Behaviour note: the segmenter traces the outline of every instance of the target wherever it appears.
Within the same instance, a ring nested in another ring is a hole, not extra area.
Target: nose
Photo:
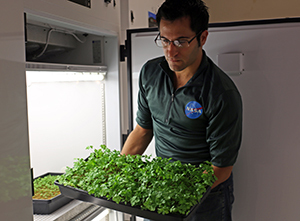
[[[178,47],[176,46],[175,46],[174,42],[170,42],[170,43],[165,49],[168,56],[169,57],[175,57],[177,55],[178,51]]]

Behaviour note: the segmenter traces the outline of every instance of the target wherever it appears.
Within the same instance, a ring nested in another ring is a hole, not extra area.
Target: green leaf
[[[155,211],[161,214],[177,213],[180,214],[188,214],[191,208],[199,202],[209,186],[212,186],[216,179],[213,173],[212,163],[208,162],[204,162],[198,166],[188,164],[184,164],[179,161],[170,162],[171,158],[154,157],[151,161],[151,157],[146,155],[121,155],[119,151],[112,151],[102,144],[99,149],[95,149],[89,145],[86,149],[93,150],[88,159],[76,159],[72,168],[68,167],[65,173],[58,178],[59,183],[84,190],[96,197],[104,197],[111,199],[117,203],[121,202],[133,206],[138,206],[142,209],[146,210]]]

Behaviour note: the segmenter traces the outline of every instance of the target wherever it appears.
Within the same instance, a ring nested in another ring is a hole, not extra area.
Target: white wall
[[[204,0],[206,3],[208,5],[211,17],[210,22],[221,22],[236,21],[247,20],[270,19],[275,18],[296,17],[300,16],[299,10],[300,4],[299,0],[273,1],[275,0],[242,0],[244,1],[236,0],[221,0],[223,1],[215,0]]]
[[[85,81],[72,81],[70,82],[35,82],[27,84],[29,128],[31,165],[35,177],[39,176],[48,172],[64,172],[65,166],[72,167],[75,158],[85,158],[89,156],[90,151],[86,150],[86,146],[93,145],[95,149],[105,142],[105,138],[102,133],[107,129],[102,127],[102,100],[104,83],[93,81],[83,82]],[[29,72],[26,77],[30,76]]]

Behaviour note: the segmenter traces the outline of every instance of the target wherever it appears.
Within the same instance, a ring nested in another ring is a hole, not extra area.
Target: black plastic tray
[[[74,199],[68,198],[67,197],[61,194],[60,194],[48,200],[45,200],[33,199],[33,213],[36,214],[50,214],[56,210],[60,208],[68,203]],[[47,173],[35,178],[36,179],[40,177],[44,177],[48,175],[60,175],[63,173]]]
[[[132,206],[120,202],[119,204],[111,200],[105,198],[95,197],[93,195],[89,195],[87,191],[85,191],[68,186],[64,186],[55,181],[55,185],[58,185],[62,194],[70,198],[79,200],[92,203],[101,206],[129,214],[149,219],[153,220],[162,221],[160,220],[169,221],[188,221],[210,192],[210,187],[208,188],[206,193],[203,196],[199,204],[193,206],[190,212],[187,216],[179,214],[171,214],[163,215],[156,212],[151,211],[147,210],[143,210],[139,207]]]

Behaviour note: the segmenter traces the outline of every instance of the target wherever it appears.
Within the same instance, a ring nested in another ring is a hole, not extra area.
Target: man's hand
[[[233,166],[225,167],[219,167],[212,165],[214,172],[214,173],[217,178],[217,179],[214,184],[213,183],[212,189],[221,183],[225,181],[230,177],[232,170]]]
[[[122,149],[121,154],[129,154],[134,155],[138,154],[142,155],[148,146],[152,139],[153,135],[153,130],[151,129],[145,129],[138,125],[137,125],[133,131],[131,132],[126,141]]]

